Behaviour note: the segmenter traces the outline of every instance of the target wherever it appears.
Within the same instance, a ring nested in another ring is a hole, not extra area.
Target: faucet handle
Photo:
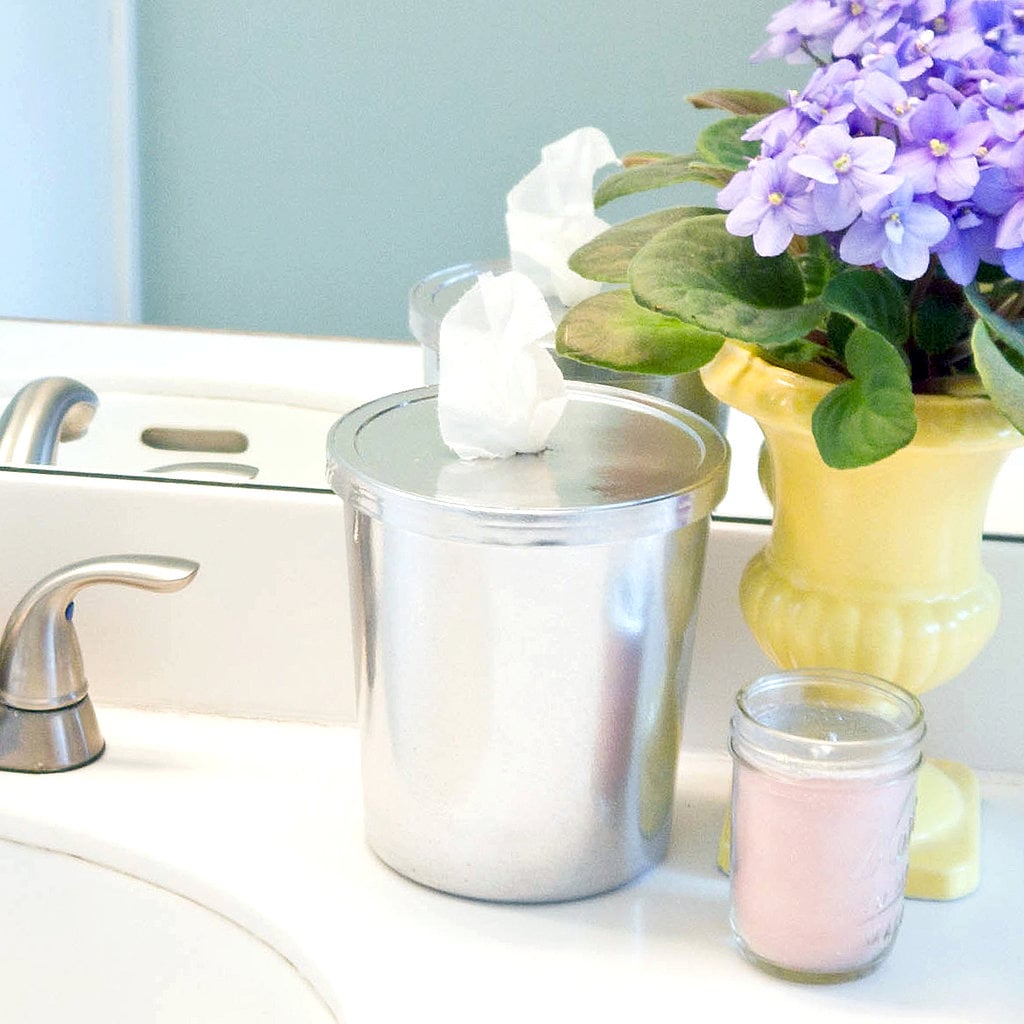
[[[0,640],[0,704],[25,710],[51,710],[73,704],[85,697],[87,688],[78,638],[72,620],[74,598],[83,588],[94,584],[113,583],[159,592],[172,592],[187,586],[200,568],[194,561],[171,557],[119,555],[88,559],[63,567],[44,578],[29,590],[14,609]]]
[[[102,583],[114,583],[157,592],[174,592],[188,585],[198,572],[199,564],[187,559],[158,556],[119,555],[88,559],[67,566],[47,576],[29,590],[14,609],[0,640],[0,768],[30,771],[56,771],[86,763],[102,753],[103,744],[88,695],[79,642],[73,623],[74,598],[85,587]],[[40,738],[27,745],[46,747],[46,751],[33,750],[26,766],[20,766],[18,748],[31,732]],[[71,735],[76,752],[61,750]]]

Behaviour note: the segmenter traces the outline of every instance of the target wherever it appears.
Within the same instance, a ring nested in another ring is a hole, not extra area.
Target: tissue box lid
[[[568,407],[543,452],[502,459],[460,460],[442,441],[438,424],[437,388],[422,388],[383,397],[347,413],[332,427],[327,442],[328,478],[333,489],[354,508],[399,527],[448,539],[505,544],[572,544],[599,543],[672,530],[707,517],[726,491],[729,455],[727,442],[713,426],[687,410],[642,394],[602,385],[570,382]]]

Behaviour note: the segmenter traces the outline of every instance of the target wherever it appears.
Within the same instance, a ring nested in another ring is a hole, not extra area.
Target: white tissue
[[[606,229],[610,225],[595,215],[592,196],[594,174],[600,167],[619,162],[607,137],[597,128],[583,127],[542,148],[541,162],[508,193],[506,219],[512,268],[530,277],[546,295],[555,295],[567,307],[600,292],[600,283],[590,281],[568,269],[568,258],[574,250]]]
[[[541,451],[564,410],[567,400],[564,378],[550,353],[541,343],[555,328],[544,296],[528,277],[514,271],[499,276],[486,272],[446,315],[440,325],[438,403],[441,438],[461,459],[496,458]]]

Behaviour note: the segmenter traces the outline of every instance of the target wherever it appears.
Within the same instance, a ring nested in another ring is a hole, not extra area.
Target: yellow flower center
[[[988,155],[989,150],[987,146],[981,145],[975,150],[975,154],[978,158],[982,158]]]
[[[773,192],[769,193],[768,198],[769,203],[774,206],[778,206],[782,205],[784,201],[784,197],[782,193],[774,190]]]
[[[857,17],[864,13],[865,8],[862,3],[858,2],[858,0],[851,0],[849,11],[855,17]]]
[[[949,148],[948,144],[941,140],[934,138],[932,138],[929,143],[930,149],[933,156],[940,157],[947,155]]]
[[[948,22],[946,18],[940,15],[933,20],[932,25],[933,31],[937,34],[945,34],[948,30]]]
[[[897,226],[901,224],[901,220],[900,213],[894,210],[888,214],[887,220],[891,223]]]
[[[844,153],[835,159],[833,166],[838,173],[846,173],[850,168],[852,164],[852,159],[848,153]]]

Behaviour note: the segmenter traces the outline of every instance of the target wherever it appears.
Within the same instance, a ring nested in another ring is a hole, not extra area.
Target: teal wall
[[[505,254],[504,203],[507,190],[538,161],[541,146],[586,123],[604,129],[619,153],[642,147],[686,151],[707,118],[685,104],[685,95],[716,84],[779,89],[804,80],[806,69],[748,63],[775,5],[619,0],[488,0],[380,0],[363,4],[347,0],[137,0],[143,317],[149,323],[388,338],[406,338],[406,292],[411,283],[428,272],[472,258]],[[608,207],[609,220],[632,212]]]
[[[72,4],[27,0],[7,0],[0,8],[0,135],[3,141],[0,181],[0,316],[107,321],[124,314],[118,303],[111,98],[111,14],[107,0],[77,0]]]

